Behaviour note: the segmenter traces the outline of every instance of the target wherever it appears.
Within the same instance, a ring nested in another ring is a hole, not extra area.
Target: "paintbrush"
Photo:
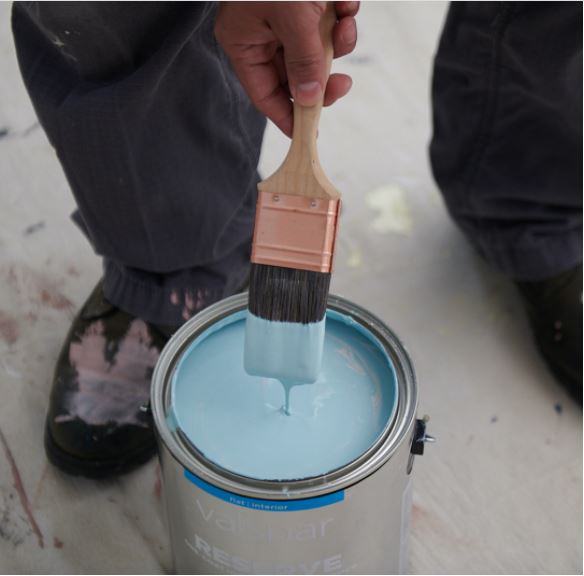
[[[275,173],[258,185],[258,197],[252,248],[249,296],[249,312],[247,317],[244,352],[244,364],[247,373],[297,383],[310,383],[317,379],[321,366],[324,341],[325,315],[332,268],[338,217],[340,209],[340,194],[324,174],[318,158],[316,141],[322,102],[312,107],[303,107],[294,102],[294,117],[293,134],[289,151],[283,163]],[[326,55],[328,77],[333,56],[332,31],[336,18],[333,5],[329,2],[321,22],[321,36]]]

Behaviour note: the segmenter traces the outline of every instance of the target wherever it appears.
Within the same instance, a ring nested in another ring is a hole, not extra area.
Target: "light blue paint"
[[[195,446],[212,462],[235,473],[257,479],[276,480],[292,480],[323,475],[350,462],[361,455],[374,443],[394,414],[397,407],[397,385],[395,371],[388,356],[377,339],[362,326],[349,317],[333,311],[328,311],[322,370],[316,382],[310,385],[296,386],[291,389],[291,408],[289,417],[282,410],[285,394],[281,383],[274,379],[251,376],[244,371],[243,355],[246,311],[240,311],[217,322],[191,343],[179,360],[172,376],[171,404],[177,425]]]
[[[248,313],[245,327],[244,364],[246,372],[251,375],[278,379],[284,384],[287,391],[293,386],[299,384],[314,383],[318,378],[322,363],[326,319],[316,323],[304,324],[298,323],[269,321]]]

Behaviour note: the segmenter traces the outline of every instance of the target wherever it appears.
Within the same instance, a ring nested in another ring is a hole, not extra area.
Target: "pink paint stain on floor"
[[[0,312],[0,339],[9,345],[14,344],[19,339],[20,333],[18,325],[16,319],[12,317],[1,311]]]
[[[19,497],[23,509],[33,532],[37,538],[38,544],[40,548],[44,548],[44,536],[37,522],[22,479],[20,472],[13,454],[1,429],[0,430],[0,443],[3,447],[5,455],[11,469],[13,480],[13,486]]]
[[[154,496],[157,500],[161,500],[162,485],[161,472],[159,463],[155,468],[155,479],[153,491]]]
[[[24,264],[13,264],[8,267],[7,272],[0,270],[0,274],[4,275],[6,280],[6,286],[23,301],[23,305],[29,308],[31,303],[35,309],[51,309],[59,311],[63,311],[73,314],[77,307],[61,290],[65,282],[65,278],[49,278],[44,273],[29,267]]]
[[[44,304],[56,310],[75,310],[75,304],[60,292],[54,289],[42,288],[39,293],[40,301]]]
[[[104,334],[103,322],[99,320],[90,325],[80,341],[71,343],[69,351],[69,361],[78,373],[78,390],[70,394],[65,401],[67,413],[56,417],[55,422],[65,422],[79,418],[91,425],[104,425],[113,421],[119,424],[130,424],[146,427],[145,423],[139,418],[141,406],[146,405],[149,399],[151,374],[159,355],[158,349],[152,345],[152,340],[146,324],[141,320],[135,318],[130,325],[128,331],[121,341],[112,363],[107,361],[105,354],[108,343]]]

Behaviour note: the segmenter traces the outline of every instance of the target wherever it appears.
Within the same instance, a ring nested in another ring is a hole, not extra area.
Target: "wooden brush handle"
[[[313,198],[334,199],[340,198],[340,194],[324,174],[318,158],[317,145],[318,126],[323,100],[311,108],[294,103],[294,121],[292,142],[286,158],[281,166],[271,177],[260,183],[258,187],[260,191],[295,195]],[[320,24],[321,38],[325,53],[326,73],[327,81],[329,76],[333,58],[332,32],[336,21],[336,15],[333,2],[328,2]],[[323,89],[323,98],[326,85],[326,80]]]

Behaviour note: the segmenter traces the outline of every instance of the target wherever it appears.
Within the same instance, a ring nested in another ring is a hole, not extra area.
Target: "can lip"
[[[253,498],[280,500],[311,498],[346,488],[369,476],[390,459],[395,450],[405,441],[416,413],[417,405],[417,388],[414,370],[405,348],[395,334],[378,318],[363,308],[339,296],[329,295],[326,307],[347,315],[370,331],[384,347],[393,362],[397,378],[398,397],[397,410],[376,441],[356,459],[335,470],[317,477],[282,481],[255,479],[238,475],[209,461],[178,431],[171,431],[167,419],[170,400],[170,377],[176,362],[193,338],[223,318],[247,307],[248,293],[241,293],[225,299],[207,308],[185,323],[175,334],[163,349],[153,373],[151,396],[152,413],[159,442],[166,447],[177,462],[205,481],[227,491]]]

